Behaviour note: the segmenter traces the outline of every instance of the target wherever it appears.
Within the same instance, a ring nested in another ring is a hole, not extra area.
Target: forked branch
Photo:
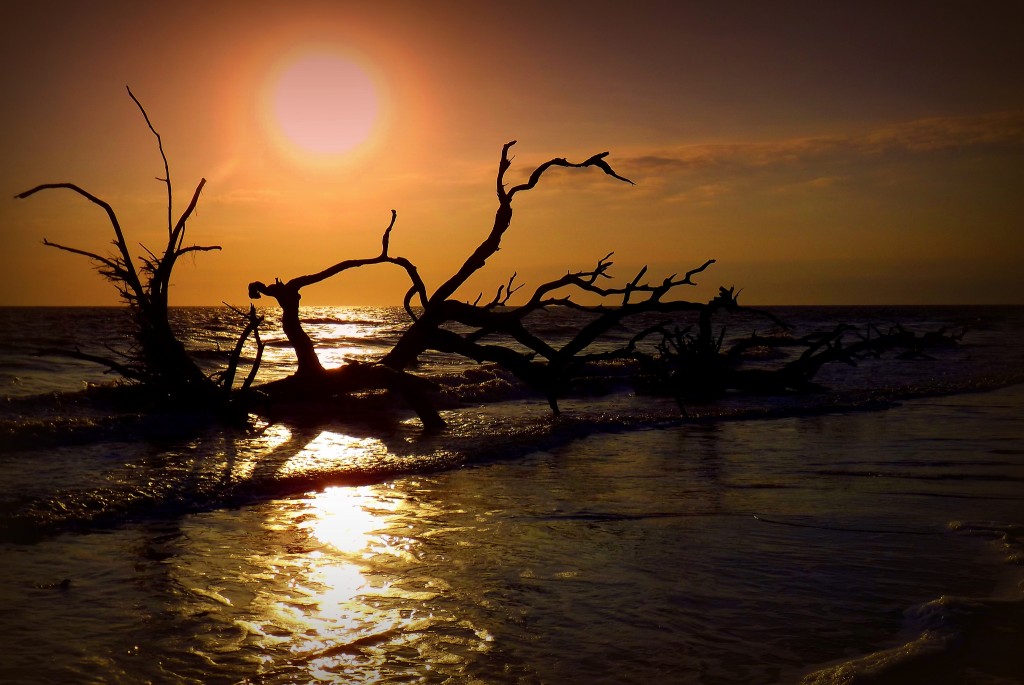
[[[504,181],[504,174],[511,165],[508,152],[517,141],[510,141],[503,146],[497,176],[496,187],[499,204],[491,231],[485,239],[473,252],[458,271],[437,289],[430,297],[431,304],[439,303],[451,297],[468,279],[472,274],[485,266],[486,262],[500,247],[501,239],[511,224],[512,214],[512,201],[515,194],[536,187],[544,173],[553,166],[580,168],[594,166],[599,168],[612,177],[633,185],[632,181],[617,174],[604,159],[609,153],[600,153],[580,163],[572,163],[563,158],[555,158],[540,165],[531,174],[527,182],[506,191]]]
[[[318,359],[312,341],[302,327],[299,318],[299,305],[302,288],[322,281],[350,269],[385,263],[394,264],[404,269],[411,280],[412,285],[405,299],[406,310],[415,319],[411,304],[412,297],[418,294],[422,305],[427,303],[426,289],[415,265],[404,257],[393,257],[388,254],[390,234],[398,214],[392,209],[391,219],[382,237],[382,250],[379,255],[369,258],[344,260],[314,274],[299,276],[283,283],[279,278],[269,285],[256,280],[248,285],[249,298],[258,299],[264,295],[275,298],[282,310],[282,327],[298,358],[298,376],[312,376],[322,374],[324,370]]]
[[[94,253],[63,246],[44,240],[45,245],[82,255],[108,265],[117,264],[123,272],[123,280],[133,296],[140,299],[140,304],[144,305],[145,293],[132,261],[132,257],[126,243],[122,229],[115,213],[110,204],[86,191],[74,183],[50,183],[40,185],[16,195],[16,199],[25,199],[43,190],[56,189],[67,189],[80,195],[103,209],[107,215],[115,234],[115,239],[114,243],[120,254],[120,260],[111,260],[99,256]]]
[[[184,245],[185,225],[194,212],[206,180],[199,182],[187,207],[176,223],[172,222],[173,198],[169,167],[162,140],[141,103],[128,88],[128,94],[139,110],[156,139],[165,175],[159,179],[167,188],[167,246],[161,255],[142,246],[143,253],[136,265],[117,216],[110,204],[73,183],[50,183],[37,186],[19,194],[17,198],[24,199],[44,190],[63,189],[76,193],[104,210],[113,230],[117,255],[104,256],[95,252],[44,240],[44,245],[86,257],[96,264],[100,273],[114,284],[123,300],[128,304],[133,324],[133,343],[130,350],[128,364],[108,363],[101,358],[90,359],[85,353],[74,353],[80,358],[102,363],[125,376],[154,386],[162,397],[195,397],[208,395],[215,384],[196,364],[176,337],[168,320],[168,291],[174,264],[183,254],[220,250],[219,246]]]

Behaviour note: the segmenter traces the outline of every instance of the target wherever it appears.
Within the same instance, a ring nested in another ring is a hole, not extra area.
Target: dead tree
[[[618,180],[633,184],[606,163],[607,151],[577,163],[556,157],[536,167],[526,182],[509,188],[505,182],[513,140],[502,147],[496,182],[498,205],[491,230],[455,273],[429,294],[414,264],[406,258],[389,256],[388,245],[396,214],[384,232],[382,253],[376,257],[343,261],[315,274],[272,283],[252,282],[249,287],[250,297],[273,296],[281,306],[284,330],[298,357],[298,370],[289,383],[320,392],[346,392],[361,389],[367,384],[401,389],[427,424],[441,426],[441,419],[430,407],[422,381],[406,372],[427,349],[498,364],[544,396],[555,413],[559,413],[558,399],[581,364],[609,357],[609,352],[593,353],[587,351],[607,331],[629,317],[651,312],[699,311],[704,305],[669,298],[679,286],[694,285],[693,277],[715,263],[712,259],[680,276],[673,275],[654,285],[644,281],[646,266],[622,286],[602,286],[602,279],[610,279],[611,253],[600,259],[591,270],[574,272],[538,286],[525,304],[508,307],[510,297],[522,287],[515,284],[515,273],[486,304],[478,297],[472,304],[454,298],[457,291],[497,251],[513,217],[513,200],[518,193],[532,190],[552,167],[576,168],[595,167]],[[405,270],[411,283],[403,303],[412,322],[393,348],[374,365],[352,365],[325,372],[316,355],[313,343],[301,328],[298,307],[301,289],[347,270],[382,263],[396,264]],[[572,339],[558,348],[530,330],[529,316],[552,306],[569,307],[588,316],[590,320]],[[598,295],[603,304],[584,305],[572,300],[572,290]],[[459,324],[459,333],[448,324]]]
[[[155,137],[163,164],[163,176],[156,179],[166,186],[167,206],[167,241],[161,253],[157,254],[142,245],[143,255],[133,258],[121,225],[111,205],[77,185],[69,182],[42,184],[18,194],[16,199],[24,199],[44,190],[67,189],[105,210],[114,232],[115,254],[106,256],[91,251],[43,240],[43,245],[86,257],[93,262],[100,274],[115,285],[122,300],[127,304],[132,323],[132,343],[127,351],[108,348],[111,357],[89,354],[78,349],[56,351],[61,354],[101,364],[129,380],[141,382],[161,395],[173,398],[224,397],[231,388],[237,363],[246,338],[254,333],[259,323],[254,310],[243,316],[247,323],[228,363],[232,371],[216,379],[205,374],[189,355],[174,333],[168,319],[168,297],[174,266],[179,258],[190,253],[220,250],[221,246],[185,245],[186,224],[193,214],[206,181],[201,179],[184,211],[174,220],[172,183],[167,159],[160,135],[153,126],[145,109],[129,88],[128,93]]]
[[[934,359],[924,350],[957,346],[965,332],[947,333],[946,328],[919,335],[898,325],[884,332],[873,326],[862,329],[846,324],[839,324],[831,330],[814,332],[795,338],[786,331],[771,335],[752,334],[739,340],[723,351],[724,327],[716,338],[710,335],[712,315],[721,309],[732,311],[742,310],[767,316],[784,328],[789,328],[768,312],[740,307],[730,291],[722,290],[717,300],[732,301],[726,307],[716,306],[713,300],[701,311],[700,332],[695,336],[690,329],[668,328],[663,325],[646,330],[636,338],[660,335],[653,354],[635,348],[633,353],[642,366],[641,382],[644,389],[653,393],[673,395],[679,402],[713,400],[730,390],[751,393],[773,394],[822,390],[813,380],[824,365],[838,363],[854,366],[867,359],[880,359],[885,352],[901,350],[896,359]],[[746,368],[743,363],[752,355],[763,361],[766,354],[789,349],[791,354],[778,353],[775,368]]]
[[[413,283],[405,298],[404,305],[410,316],[415,316],[411,301],[417,294],[421,305],[427,302],[425,288],[416,268],[408,259],[389,255],[390,236],[398,214],[392,209],[390,222],[383,234],[381,254],[370,258],[345,260],[315,274],[296,277],[284,283],[278,279],[268,285],[261,282],[249,283],[249,298],[258,299],[265,295],[276,299],[281,309],[282,328],[297,357],[297,371],[292,377],[262,387],[260,393],[288,401],[302,398],[319,397],[322,401],[337,395],[364,389],[379,388],[398,392],[413,407],[427,428],[443,427],[444,423],[425,393],[433,388],[433,384],[387,365],[351,362],[340,368],[328,370],[321,365],[312,341],[301,325],[299,310],[302,289],[350,269],[377,264],[394,264],[404,269]]]

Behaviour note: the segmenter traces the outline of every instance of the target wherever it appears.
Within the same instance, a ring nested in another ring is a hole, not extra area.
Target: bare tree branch
[[[262,355],[262,342],[259,338],[258,328],[263,322],[263,317],[259,316],[254,306],[250,304],[249,312],[245,313],[234,307],[225,303],[227,307],[242,318],[247,323],[237,338],[234,348],[228,356],[228,364],[222,374],[222,388],[226,393],[230,393],[233,387],[237,368],[245,345],[250,335],[255,335],[258,352],[256,360],[253,365],[257,371]],[[250,370],[250,375],[255,377],[255,371]],[[249,382],[247,377],[248,382],[244,387],[248,387]]]
[[[518,273],[515,271],[509,279],[508,283],[499,287],[495,296],[488,304],[484,305],[484,309],[493,309],[500,306],[505,306],[513,294],[522,288],[525,284],[513,285]],[[479,302],[480,296],[474,304],[475,305]]]
[[[201,193],[206,183],[206,178],[201,178],[186,209],[183,212],[174,226],[170,239],[168,249],[180,247],[187,220],[190,218],[196,207]]]
[[[397,211],[393,209],[391,211],[391,219],[389,224],[385,230],[382,237],[382,247],[381,256],[387,256],[388,254],[390,237],[391,232],[397,217]]]
[[[207,182],[204,177],[198,184],[188,205],[169,234],[168,243],[163,256],[154,272],[150,282],[150,293],[157,307],[166,308],[169,287],[172,271],[178,257],[185,252],[195,250],[181,248],[184,237],[186,223],[197,205],[202,190]]]
[[[135,103],[142,114],[148,127],[156,138],[159,150],[163,163],[165,172],[163,178],[156,179],[165,183],[167,192],[167,227],[169,240],[171,238],[172,232],[172,187],[168,161],[163,148],[161,136],[154,127],[145,109],[141,103],[132,92],[130,87],[126,86],[128,94]]]
[[[265,344],[260,335],[258,325],[253,330],[253,336],[256,347],[256,352],[248,374],[241,387],[243,391],[248,390],[252,385],[256,377],[261,365]]]
[[[172,329],[168,319],[168,290],[174,263],[182,254],[220,249],[216,246],[183,246],[185,223],[195,210],[205,179],[199,183],[188,206],[176,224],[172,224],[173,196],[168,163],[160,135],[155,129],[145,109],[129,88],[128,93],[156,138],[164,169],[164,177],[159,179],[166,185],[168,245],[161,256],[144,247],[137,266],[130,251],[122,228],[111,205],[73,183],[54,183],[39,185],[16,196],[20,200],[47,189],[68,189],[105,210],[115,235],[114,244],[120,257],[104,257],[94,252],[43,241],[45,245],[87,257],[98,266],[99,273],[114,284],[123,300],[128,304],[134,327],[133,334],[134,342],[128,357],[130,364],[108,364],[101,357],[92,360],[105,364],[128,378],[150,384],[158,389],[161,396],[187,397],[191,399],[212,394],[214,384],[190,357]],[[78,357],[84,359],[90,358],[79,352]]]
[[[614,178],[630,184],[635,185],[632,181],[617,174],[604,159],[610,152],[604,152],[595,155],[581,163],[572,163],[563,158],[552,159],[542,164],[535,169],[526,183],[514,187],[506,193],[509,200],[517,193],[524,190],[529,190],[535,187],[544,173],[553,166],[576,168],[595,166]],[[516,142],[512,141],[510,145]]]
[[[297,356],[299,365],[297,373],[305,377],[323,374],[324,370],[316,354],[312,341],[302,328],[299,318],[299,304],[302,288],[322,281],[350,269],[377,264],[394,264],[405,270],[412,284],[405,297],[404,306],[415,322],[416,318],[411,306],[411,300],[414,295],[419,295],[420,302],[423,306],[427,305],[426,289],[415,265],[404,257],[393,257],[388,254],[390,235],[396,221],[397,213],[392,209],[391,219],[383,234],[381,254],[370,258],[344,260],[314,274],[295,277],[286,282],[276,279],[271,285],[258,281],[249,283],[248,292],[250,298],[255,299],[265,295],[275,298],[282,310],[282,327]]]
[[[54,189],[68,189],[82,196],[104,209],[115,233],[116,239],[115,244],[120,252],[125,274],[125,283],[139,300],[141,305],[145,306],[145,292],[132,263],[132,257],[128,249],[120,224],[112,207],[107,203],[73,183],[51,183],[40,185],[16,195],[16,199],[25,199],[43,190]],[[94,257],[91,253],[84,255]]]
[[[296,277],[287,282],[288,287],[298,289],[317,283],[350,269],[375,264],[388,263],[397,265],[404,269],[408,275],[412,284],[413,293],[420,295],[421,304],[425,306],[427,300],[426,289],[416,267],[408,259],[401,257],[392,257],[388,255],[390,235],[396,221],[397,215],[396,211],[392,209],[390,222],[383,233],[381,254],[375,257],[369,258],[345,260],[314,274]]]
[[[54,243],[44,238],[42,244],[46,246],[81,255],[100,263],[103,266],[111,271],[121,271],[120,265],[114,261],[91,252]]]
[[[474,273],[485,266],[487,259],[499,250],[502,237],[510,225],[512,217],[512,199],[517,192],[531,189],[536,186],[544,172],[552,166],[559,166],[577,168],[596,166],[616,178],[631,183],[632,182],[614,173],[611,168],[603,159],[608,153],[600,153],[581,163],[571,163],[561,158],[551,160],[541,165],[532,173],[528,182],[515,187],[506,192],[504,185],[504,174],[511,164],[507,153],[516,141],[512,141],[503,145],[497,178],[497,190],[499,205],[491,231],[485,239],[474,251],[459,270],[436,290],[430,297],[430,303],[437,303],[448,299]]]

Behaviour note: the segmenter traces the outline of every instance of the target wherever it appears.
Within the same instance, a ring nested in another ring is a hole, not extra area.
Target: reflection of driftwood
[[[695,336],[687,329],[656,327],[643,334],[661,334],[655,354],[637,351],[633,354],[642,364],[646,389],[675,396],[679,400],[708,400],[728,390],[761,393],[801,392],[819,388],[812,380],[824,365],[837,362],[854,366],[866,358],[880,358],[883,353],[899,349],[898,359],[932,359],[924,350],[931,348],[956,346],[965,333],[949,334],[945,328],[920,335],[897,326],[884,333],[872,325],[862,332],[853,326],[840,325],[829,331],[818,331],[796,339],[788,334],[763,336],[756,333],[738,341],[726,351],[721,351],[722,335],[714,342],[709,336],[710,320],[702,317],[700,334]],[[743,363],[749,356],[764,361],[770,358],[787,359],[775,368],[744,368]],[[803,351],[794,359],[772,353],[781,348],[795,348]]]
[[[129,93],[156,139],[164,168],[164,177],[158,178],[167,188],[167,242],[160,256],[143,246],[144,254],[134,261],[118,218],[110,204],[72,183],[50,183],[37,186],[17,195],[20,200],[45,190],[66,188],[105,210],[112,227],[116,254],[109,256],[44,240],[43,245],[86,257],[95,264],[100,274],[112,282],[127,305],[133,322],[133,345],[127,353],[115,353],[116,359],[84,353],[79,350],[49,351],[102,364],[126,378],[144,383],[162,395],[176,397],[191,397],[199,395],[223,395],[230,390],[242,344],[258,325],[252,315],[231,362],[232,372],[220,376],[229,383],[223,387],[202,372],[176,337],[168,321],[168,296],[173,269],[180,256],[190,253],[220,250],[219,246],[184,245],[186,225],[193,213],[206,181],[200,180],[189,203],[177,220],[173,220],[173,197],[169,167],[160,136],[153,126],[143,106],[129,89]]]

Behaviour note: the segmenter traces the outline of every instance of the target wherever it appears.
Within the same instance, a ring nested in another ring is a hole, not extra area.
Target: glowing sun
[[[319,155],[340,155],[354,149],[369,137],[378,120],[379,105],[376,87],[368,74],[356,63],[339,55],[325,54],[315,54],[299,57],[284,67],[272,87],[270,105],[273,119],[284,139],[301,150]]]

